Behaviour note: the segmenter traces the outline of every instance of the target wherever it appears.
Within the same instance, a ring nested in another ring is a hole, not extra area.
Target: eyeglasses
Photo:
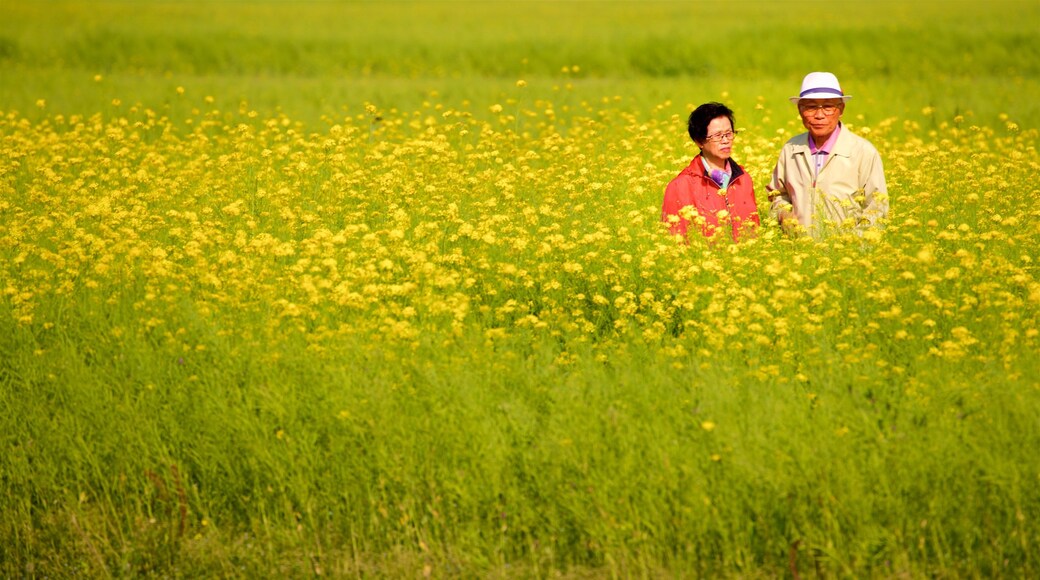
[[[817,110],[822,111],[825,116],[832,116],[840,109],[840,105],[830,104],[800,104],[798,107],[801,114],[814,114]]]
[[[735,139],[737,132],[735,131],[724,131],[726,132],[721,132],[710,135],[705,138],[706,141],[713,142],[731,141]]]

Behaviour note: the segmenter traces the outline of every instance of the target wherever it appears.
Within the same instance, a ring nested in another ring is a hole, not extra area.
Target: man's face
[[[798,108],[804,126],[817,143],[827,139],[836,129],[844,110],[844,103],[842,99],[804,99],[799,101]]]

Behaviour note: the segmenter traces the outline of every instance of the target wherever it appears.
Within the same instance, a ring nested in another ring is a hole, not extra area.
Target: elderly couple
[[[789,100],[796,104],[806,132],[791,139],[783,146],[767,187],[770,203],[770,215],[791,235],[805,233],[815,237],[830,229],[846,228],[858,231],[880,226],[888,211],[887,191],[881,159],[875,147],[843,126],[840,120],[850,96],[843,93],[835,75],[827,72],[812,72],[804,78],[799,95]],[[760,224],[751,177],[730,157],[735,134],[732,111],[720,103],[708,103],[698,107],[689,117],[688,134],[700,148],[700,154],[666,187],[662,215],[672,234],[686,234],[691,222],[705,235],[711,237],[724,227],[735,240],[752,233]]]

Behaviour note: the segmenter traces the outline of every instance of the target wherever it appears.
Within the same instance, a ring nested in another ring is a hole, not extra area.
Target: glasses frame
[[[706,136],[705,139],[706,142],[723,142],[723,140],[734,141],[739,132],[735,130],[728,130],[725,131]]]
[[[840,111],[843,106],[840,104],[798,104],[798,109],[801,115],[810,114],[814,114],[817,110],[821,111],[824,115],[829,117],[834,115]]]

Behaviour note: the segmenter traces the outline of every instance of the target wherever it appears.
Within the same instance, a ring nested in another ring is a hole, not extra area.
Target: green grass
[[[1028,127],[1037,125],[1038,109],[1026,95],[1036,94],[1040,54],[1034,25],[1038,10],[1032,2],[1006,2],[985,6],[968,2],[783,3],[738,2],[724,19],[713,15],[707,5],[670,2],[551,3],[437,2],[271,2],[195,2],[9,3],[0,27],[0,69],[6,106],[30,114],[37,99],[45,98],[61,110],[102,110],[113,97],[154,107],[168,101],[175,86],[185,86],[235,105],[244,100],[267,111],[278,109],[308,123],[357,111],[365,100],[412,110],[434,91],[453,101],[487,102],[518,78],[541,79],[546,86],[571,82],[583,99],[620,93],[639,108],[669,100],[679,104],[701,101],[727,90],[745,108],[759,95],[777,103],[794,92],[807,69],[829,69],[840,75],[851,94],[869,100],[864,110],[910,118],[929,104],[950,117],[969,110],[988,119],[1004,112]],[[560,70],[576,65],[581,71],[568,79]],[[702,39],[694,32],[699,24],[711,30]],[[101,84],[90,81],[96,73],[109,79]]]
[[[0,8],[0,575],[12,577],[785,577],[1033,577],[1040,567],[1040,459],[1040,290],[1036,196],[1040,35],[1034,2],[840,3],[739,2],[714,19],[714,5],[675,3],[11,2]],[[737,246],[677,246],[656,228],[663,186],[694,154],[683,125],[691,106],[713,98],[731,103],[742,131],[737,149],[765,211],[764,186],[781,143],[800,129],[787,98],[810,69],[833,69],[853,95],[845,120],[880,147],[893,199],[891,226],[880,239],[791,240],[775,234]]]

